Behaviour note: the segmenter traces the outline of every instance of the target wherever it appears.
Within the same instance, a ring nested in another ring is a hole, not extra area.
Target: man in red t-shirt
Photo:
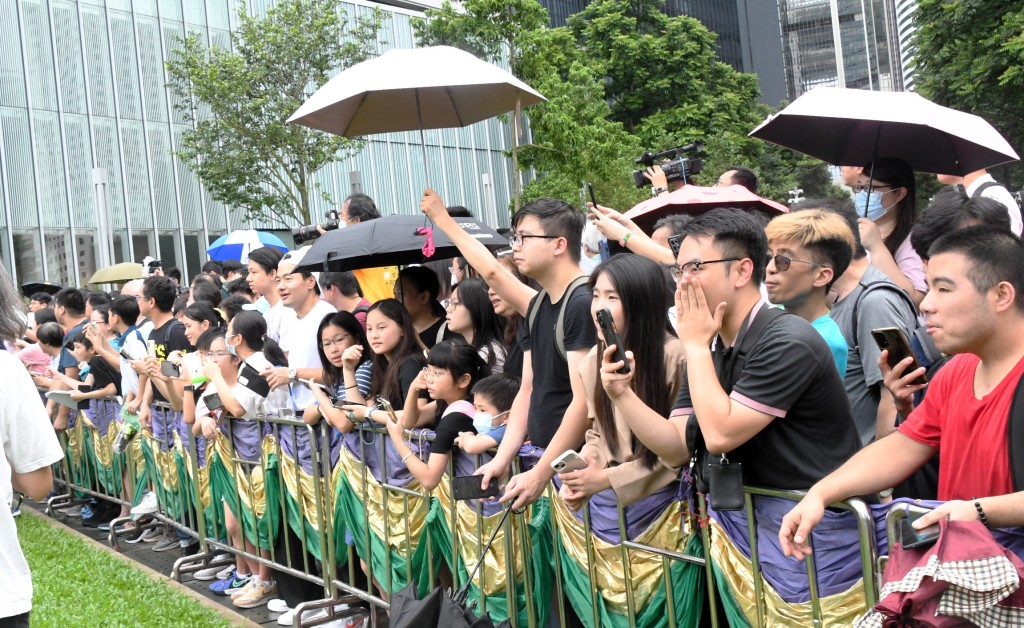
[[[1008,455],[1007,422],[1013,393],[1024,370],[1024,245],[1008,231],[986,226],[974,226],[949,233],[932,244],[927,271],[929,291],[920,306],[928,332],[941,352],[957,355],[937,373],[922,404],[912,412],[899,430],[863,449],[840,468],[813,486],[801,502],[783,520],[779,535],[784,552],[799,559],[810,552],[807,542],[814,526],[821,520],[826,506],[852,496],[870,494],[898,484],[940,451],[939,498],[952,501],[942,512],[958,520],[978,519],[983,511],[990,526],[1012,525],[1011,513],[1004,500],[974,499],[1013,492]],[[908,364],[901,363],[885,383],[906,388],[924,369],[898,377]]]

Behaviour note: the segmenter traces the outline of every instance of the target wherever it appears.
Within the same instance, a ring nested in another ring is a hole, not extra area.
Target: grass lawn
[[[17,519],[18,535],[32,572],[34,589],[31,625],[41,627],[92,626],[231,626],[225,618],[126,562],[102,552],[78,538],[33,516],[23,515]]]

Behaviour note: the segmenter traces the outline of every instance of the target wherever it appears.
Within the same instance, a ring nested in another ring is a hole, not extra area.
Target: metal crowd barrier
[[[279,486],[272,504],[269,495],[264,518],[275,508],[277,529],[269,532],[271,540],[290,528],[289,507],[299,525],[287,532],[298,536],[304,551],[296,556],[285,542],[283,554],[271,542],[267,557],[260,553],[259,523],[256,527],[256,553],[233,547],[216,516],[209,521],[207,511],[224,505],[212,502],[207,465],[214,451],[205,441],[188,430],[183,440],[177,427],[178,414],[164,404],[157,404],[152,420],[167,437],[159,440],[148,432],[136,437],[136,445],[149,447],[145,464],[162,475],[148,478],[154,484],[161,509],[150,526],[165,525],[199,539],[199,553],[176,560],[172,574],[176,580],[207,566],[215,551],[229,552],[314,584],[322,590],[323,597],[300,605],[295,625],[302,625],[302,610],[329,609],[322,623],[343,617],[367,618],[370,626],[377,626],[377,614],[356,606],[336,613],[335,605],[363,603],[372,609],[389,610],[395,575],[390,549],[392,534],[405,536],[401,552],[411,558],[418,547],[413,544],[409,514],[417,502],[429,512],[434,499],[452,520],[450,544],[451,566],[433,548],[439,543],[429,525],[423,530],[430,589],[440,584],[457,589],[462,585],[458,557],[469,567],[483,557],[462,552],[456,527],[457,503],[449,490],[443,500],[436,490],[414,489],[389,481],[387,447],[389,437],[383,427],[365,424],[357,427],[360,460],[366,460],[372,448],[381,468],[379,483],[364,464],[356,481],[362,497],[379,488],[383,513],[398,499],[404,516],[398,527],[383,525],[384,573],[373,567],[370,510],[363,505],[363,540],[365,549],[365,586],[357,586],[359,557],[354,544],[347,547],[347,566],[339,571],[336,511],[332,443],[333,429],[325,422],[310,427],[292,414],[254,418],[262,440],[259,460],[243,459],[229,446],[229,462],[261,468],[265,484],[274,479]],[[522,582],[515,577],[515,556],[533,556],[535,546],[523,514],[505,519],[503,541],[499,545],[509,572],[505,574],[505,604],[512,627],[541,625],[532,603],[538,578],[532,560],[522,559]],[[710,530],[698,524],[705,555],[700,557],[628,540],[626,510],[617,505],[622,565],[631,565],[638,555],[650,555],[661,562],[659,585],[666,591],[666,616],[669,627],[681,623],[673,604],[671,567],[677,563],[704,565],[706,594],[711,615],[701,623],[717,627],[715,574],[710,562]],[[95,479],[97,474],[74,474],[71,467],[88,470],[88,464],[70,457],[81,450],[68,444],[90,427],[80,424],[59,435],[68,455],[54,475],[67,492],[50,500],[49,512],[68,506],[77,495],[98,497],[131,508],[140,456],[125,455],[125,488],[114,492]],[[833,506],[852,512],[857,524],[866,608],[873,606],[878,596],[879,570],[871,512],[861,500],[849,500]],[[570,620],[559,547],[559,522],[551,512],[551,536],[553,580],[551,609],[554,622],[564,627]],[[601,626],[597,599],[602,593],[594,576],[596,548],[588,505],[583,514],[591,609],[576,609],[585,623]],[[769,626],[755,521],[747,517],[758,626]],[[805,559],[814,625],[822,625],[822,612],[813,554]],[[799,501],[803,493],[745,487],[747,513],[753,513],[753,498],[758,495]],[[629,627],[636,626],[635,584],[628,568],[623,575]],[[282,435],[288,432],[294,444],[301,435],[311,443],[306,466],[296,445],[289,454],[282,445]],[[485,544],[483,505],[473,503],[476,514],[476,548]],[[114,520],[108,537],[115,548],[128,517]],[[433,438],[418,431],[406,434],[421,449]],[[288,481],[294,482],[299,498],[290,505],[286,494]],[[97,411],[114,411],[116,399],[96,402]],[[236,421],[227,420],[227,441],[230,446]],[[404,577],[413,580],[412,561],[406,559]],[[299,476],[307,477],[312,495],[304,494]],[[483,594],[477,612],[488,612],[488,598]],[[703,496],[696,496],[701,515],[707,511]],[[308,549],[315,543],[321,558],[316,561]],[[241,498],[236,489],[236,513],[242,514]],[[449,462],[448,477],[455,476],[454,458]],[[520,592],[527,602],[525,610],[517,604]],[[238,516],[244,541],[246,523]],[[517,458],[512,473],[523,470]],[[547,497],[558,499],[551,486]],[[484,463],[478,455],[475,466]]]

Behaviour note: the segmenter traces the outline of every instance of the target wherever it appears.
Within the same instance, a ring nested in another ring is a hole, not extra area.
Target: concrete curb
[[[94,548],[102,551],[130,565],[146,574],[151,578],[157,581],[168,585],[207,608],[214,611],[223,617],[234,626],[243,626],[247,628],[259,628],[259,624],[196,592],[179,582],[172,579],[151,568],[124,555],[105,544],[87,536],[57,520],[23,505],[21,511],[23,516],[27,515],[47,523],[52,527],[60,529],[75,536]]]

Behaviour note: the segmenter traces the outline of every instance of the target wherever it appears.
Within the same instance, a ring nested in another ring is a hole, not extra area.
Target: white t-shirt
[[[20,615],[31,611],[32,589],[31,576],[19,544],[16,527],[10,509],[13,496],[10,472],[28,473],[55,463],[64,456],[32,381],[23,365],[10,353],[0,352],[0,465],[0,618]]]
[[[267,324],[267,336],[280,344],[283,342],[283,336],[296,319],[294,310],[284,305],[283,301],[279,300],[277,304],[271,307],[263,314]]]
[[[311,310],[301,319],[294,317],[287,328],[282,329],[281,349],[287,353],[289,368],[323,368],[317,348],[317,330],[324,317],[337,311],[326,301],[318,300]],[[315,403],[315,398],[310,390],[300,383],[295,383],[290,386],[294,409],[300,411]]]
[[[1005,186],[1000,184],[993,186],[988,186],[979,194],[983,197],[992,199],[998,201],[1006,207],[1010,218],[1011,229],[1016,235],[1020,236],[1024,228],[1020,208],[1012,195]],[[990,182],[997,183],[991,175],[986,174],[977,178],[971,185],[966,188],[966,193],[969,197],[973,197],[976,191],[982,184]]]

